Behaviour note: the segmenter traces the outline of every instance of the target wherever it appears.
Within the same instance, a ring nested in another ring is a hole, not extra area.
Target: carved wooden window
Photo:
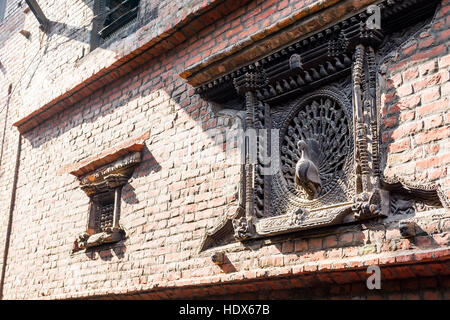
[[[91,43],[92,49],[100,45],[107,40],[113,37],[120,30],[137,19],[138,15],[140,0],[96,0],[94,4],[94,11],[95,17],[93,25],[93,33]]]
[[[145,140],[149,139],[150,131],[143,134],[132,138],[106,150],[96,155],[85,159],[74,164],[68,164],[59,171],[69,173],[77,177],[79,181],[80,188],[89,198],[89,208],[87,216],[87,226],[84,232],[78,236],[74,243],[73,252],[101,245],[120,241],[125,238],[125,230],[120,226],[121,203],[121,195],[123,186],[127,184],[133,173],[141,161],[141,153],[145,145]]]
[[[121,191],[123,186],[127,183],[135,168],[140,163],[141,151],[129,153],[108,164],[89,172],[85,173],[86,169],[94,166],[91,162],[82,168],[71,173],[78,176],[80,183],[80,188],[90,197],[89,213],[87,226],[87,230],[77,238],[74,244],[74,251],[85,249],[103,244],[117,242],[124,239],[125,232],[119,223],[121,204]],[[104,163],[105,159],[97,159],[97,163]],[[78,175],[81,171],[82,175]],[[119,151],[118,155],[122,154]]]
[[[432,17],[439,0],[405,0],[400,2],[387,0],[367,11],[358,13],[301,39],[292,39],[289,45],[237,69],[221,74],[224,67],[233,63],[212,64],[208,67],[194,66],[192,70],[182,73],[197,86],[196,91],[202,98],[226,107],[241,108],[245,114],[244,129],[253,132],[257,137],[243,152],[238,201],[215,227],[205,234],[200,250],[204,250],[236,240],[243,241],[286,233],[352,223],[369,219],[380,219],[397,212],[405,212],[405,207],[421,211],[429,207],[450,207],[449,202],[436,184],[426,185],[398,178],[392,179],[386,178],[380,168],[379,123],[379,97],[377,77],[381,74],[380,64],[396,46],[412,35],[423,25],[423,18]],[[266,166],[278,163],[281,170],[270,171]],[[374,24],[371,18],[380,19],[381,24]],[[256,158],[251,155],[249,149],[255,150]],[[233,62],[241,63],[240,56]],[[270,153],[270,162],[264,157]],[[197,68],[205,68],[203,73]],[[289,38],[297,33],[291,32]]]

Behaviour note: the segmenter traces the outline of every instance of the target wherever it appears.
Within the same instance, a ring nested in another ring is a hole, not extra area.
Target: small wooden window
[[[121,195],[123,186],[128,183],[135,169],[139,166],[141,159],[141,153],[150,134],[151,133],[147,132],[139,136],[131,138],[94,156],[82,160],[77,163],[68,165],[62,168],[60,172],[67,172],[77,177],[80,188],[89,198],[89,208],[87,214],[87,218],[86,229],[76,237],[73,247],[73,252],[107,244],[118,242],[125,239],[126,235],[125,230],[120,224],[121,206]]]
[[[135,168],[140,162],[140,151],[128,154],[117,160],[79,177],[81,189],[88,195],[90,199],[89,214],[87,224],[87,230],[78,236],[74,244],[73,252],[97,246],[108,243],[117,242],[124,239],[125,232],[119,224],[120,216],[122,187],[127,183]]]

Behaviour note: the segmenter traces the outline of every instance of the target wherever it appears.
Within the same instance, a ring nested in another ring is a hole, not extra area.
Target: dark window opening
[[[104,39],[120,28],[136,18],[138,14],[139,0],[127,0],[122,2],[122,0],[106,0],[105,13],[108,12],[104,22],[103,27],[99,32],[99,36]]]
[[[138,16],[140,0],[96,0],[94,8],[95,17],[93,27],[93,34],[91,44],[92,49],[100,45],[110,38],[122,28],[135,20]]]
[[[95,233],[106,232],[113,227],[114,211],[114,192],[106,192],[94,196],[92,199],[92,207],[94,218],[94,227]]]

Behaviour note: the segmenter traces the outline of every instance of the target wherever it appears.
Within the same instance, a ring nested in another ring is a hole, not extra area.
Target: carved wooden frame
[[[79,235],[74,242],[73,252],[109,243],[113,243],[125,239],[126,234],[119,222],[120,218],[121,196],[122,187],[128,182],[134,171],[141,162],[141,153],[145,145],[145,140],[149,138],[151,132],[146,132],[140,136],[135,137],[105,151],[100,154],[81,161],[75,164],[69,165],[61,169],[59,173],[69,172],[78,178],[80,187],[90,199],[89,210],[86,226],[86,231]],[[98,230],[95,220],[97,213],[95,209],[95,198],[103,194],[109,193],[113,199],[113,215],[112,226]]]
[[[274,114],[280,105],[291,105],[291,113],[296,112],[292,106],[293,99],[305,99],[312,91],[317,95],[329,93],[335,86],[348,89],[351,102],[351,138],[353,150],[349,153],[353,167],[349,171],[346,182],[351,184],[352,198],[347,201],[330,201],[318,207],[304,201],[296,201],[295,196],[287,195],[279,183],[282,179],[260,175],[262,163],[249,162],[249,155],[245,154],[246,161],[241,167],[240,195],[238,204],[229,211],[216,227],[206,233],[200,247],[200,251],[219,245],[233,233],[235,240],[242,241],[284,233],[376,218],[381,218],[389,214],[393,195],[400,193],[422,199],[428,205],[449,207],[449,203],[437,185],[419,185],[401,179],[393,180],[386,179],[380,171],[380,162],[377,73],[377,51],[383,51],[390,34],[419,22],[416,17],[432,16],[439,1],[417,0],[392,1],[386,0],[377,4],[381,15],[381,29],[373,28],[373,19],[367,11],[357,13],[323,30],[298,41],[271,54],[197,87],[196,91],[203,99],[226,105],[228,101],[235,100],[236,95],[241,96],[246,114],[245,128],[258,130],[284,126],[276,123]],[[271,207],[280,203],[273,203],[273,197],[280,197],[289,209],[275,215]],[[256,150],[270,149],[270,137],[256,140]],[[345,98],[334,97],[346,105]]]
[[[133,152],[80,178],[80,187],[90,198],[89,212],[86,231],[79,236],[75,241],[73,251],[95,247],[103,244],[117,242],[125,238],[125,232],[119,223],[120,216],[121,194],[122,187],[127,183],[134,170],[139,164],[141,160],[141,152]],[[107,193],[113,193],[113,217],[112,226],[98,231],[96,220],[98,213],[94,206],[95,197]]]

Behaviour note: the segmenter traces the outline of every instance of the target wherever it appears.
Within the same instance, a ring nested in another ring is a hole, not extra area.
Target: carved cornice
[[[113,147],[103,151],[100,153],[91,157],[82,160],[76,163],[65,166],[58,171],[58,174],[69,173],[77,177],[80,177],[86,174],[94,171],[101,167],[113,162],[130,153],[137,152],[141,152],[145,145],[145,141],[150,137],[150,131],[145,132],[145,133],[127,140]]]
[[[380,0],[315,0],[293,12],[288,16],[279,20],[268,26],[260,29],[256,32],[240,40],[236,43],[190,66],[180,74],[181,77],[187,79],[190,84],[197,87],[221,76],[228,70],[237,70],[241,67],[255,61],[292,42],[305,37],[305,35],[315,32],[328,25],[362,8]],[[320,13],[320,19],[317,17]]]
[[[375,48],[382,42],[384,35],[414,23],[434,10],[438,0],[413,0],[395,1],[387,0],[379,3],[381,14],[381,30],[368,28],[366,23],[371,15],[365,11],[359,12],[336,23],[330,24],[323,30],[304,38],[291,43],[276,51],[208,81],[206,79],[212,72],[198,70],[196,74],[206,75],[204,81],[197,82],[188,77],[186,78],[196,85],[196,93],[200,94],[203,99],[223,103],[235,99],[237,91],[234,85],[234,81],[248,73],[253,73],[257,70],[264,73],[267,78],[267,86],[256,91],[257,98],[268,103],[275,103],[286,99],[294,95],[309,91],[331,81],[350,73],[353,52],[357,44],[364,44]],[[226,69],[217,62],[214,67],[219,70]],[[278,37],[283,37],[281,32]]]
[[[80,178],[80,188],[88,195],[99,193],[105,191],[114,189],[125,184],[131,176],[135,168],[141,161],[141,152],[134,152],[110,164]]]

